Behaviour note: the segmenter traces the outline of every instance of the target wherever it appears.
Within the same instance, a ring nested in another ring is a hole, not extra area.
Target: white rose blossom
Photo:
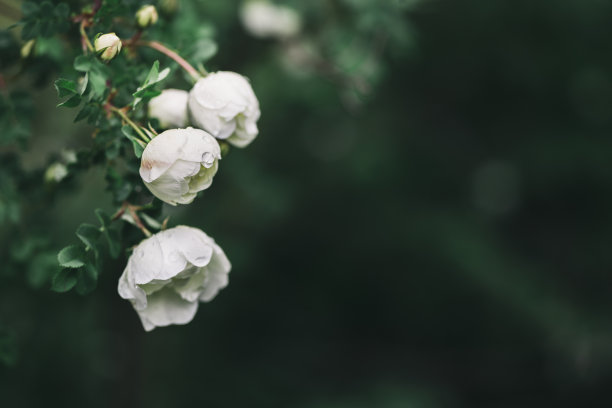
[[[195,315],[200,302],[210,302],[221,289],[227,286],[231,265],[225,254],[215,241],[199,229],[185,226],[178,226],[158,233],[142,241],[134,250],[118,283],[118,292],[121,297],[130,301],[138,314],[146,331],[150,331],[157,327],[189,323]]]
[[[260,116],[259,103],[248,80],[243,76],[233,72],[219,71],[198,80],[190,92],[189,97],[189,113],[192,124],[205,130],[218,139],[225,139],[236,147],[244,147],[251,143],[258,133],[257,122]]]
[[[166,130],[149,142],[143,152],[141,160],[140,174],[147,188],[159,199],[171,205],[192,203],[198,192],[209,187],[218,168],[218,161],[221,157],[219,144],[212,136],[201,129],[187,128]]]
[[[301,20],[299,14],[293,9],[285,6],[272,4],[266,1],[257,0],[255,1],[248,1],[242,5],[240,12],[240,16],[242,23],[247,31],[254,36],[260,38],[287,38],[295,35],[300,31],[301,25]]]
[[[160,124],[163,128],[182,128],[188,126],[188,109],[187,109],[189,94],[187,91],[176,89],[167,89],[162,91],[160,95],[151,99],[148,105],[148,114],[150,118],[155,118],[159,120]]]

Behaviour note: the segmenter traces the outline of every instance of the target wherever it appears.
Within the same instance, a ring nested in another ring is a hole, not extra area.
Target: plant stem
[[[151,139],[143,132],[141,128],[137,125],[120,109],[116,107],[111,105],[110,107],[111,111],[115,112],[116,113],[135,130],[140,137],[143,142],[148,143]]]
[[[85,31],[85,25],[86,21],[82,20],[80,24],[80,28],[79,28],[81,35],[82,39],[86,45],[90,52],[94,52],[94,48],[89,39]]]
[[[136,211],[134,208],[134,206],[128,205],[128,209],[138,228],[143,232],[146,237],[150,237],[152,234],[144,225],[141,220]]]
[[[156,41],[140,41],[135,44],[140,45],[147,46],[156,50],[166,55],[172,59],[180,65],[186,72],[190,74],[192,78],[196,81],[201,78],[201,74],[191,65],[184,59],[179,55],[162,44]]]

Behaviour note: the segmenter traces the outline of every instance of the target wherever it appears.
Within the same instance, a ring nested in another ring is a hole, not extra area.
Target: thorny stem
[[[156,41],[139,41],[134,44],[137,45],[147,46],[156,50],[166,55],[172,59],[180,65],[186,72],[190,74],[192,78],[197,81],[203,76],[191,65],[184,59],[179,55],[162,44]]]
[[[109,108],[112,111],[116,113],[137,132],[141,139],[145,144],[149,142],[151,140],[141,128],[137,125],[126,115],[124,111],[114,106],[110,105]]]

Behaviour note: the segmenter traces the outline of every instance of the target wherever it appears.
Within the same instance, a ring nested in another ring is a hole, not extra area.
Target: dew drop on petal
[[[209,168],[214,164],[214,158],[213,154],[209,152],[205,152],[202,156],[202,157],[201,161],[204,167]]]

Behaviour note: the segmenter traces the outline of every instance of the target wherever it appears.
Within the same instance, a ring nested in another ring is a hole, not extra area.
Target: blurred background
[[[554,407],[611,406],[609,387],[612,377],[612,164],[612,23],[612,2],[594,0],[516,1],[461,0],[323,0],[283,2],[300,16],[299,32],[286,36],[259,32],[249,27],[238,0],[183,1],[167,27],[169,37],[197,28],[200,37],[215,39],[219,52],[206,64],[207,70],[234,70],[249,77],[261,104],[260,135],[248,149],[233,149],[223,161],[212,188],[190,206],[166,209],[172,225],[191,224],[213,236],[233,261],[230,284],[212,303],[202,305],[192,323],[144,332],[132,306],[115,293],[126,257],[107,262],[98,287],[90,296],[49,292],[49,268],[55,256],[35,256],[32,249],[42,242],[56,250],[74,240],[74,230],[82,221],[93,221],[96,206],[113,212],[102,169],[93,169],[75,179],[52,204],[42,205],[35,218],[22,220],[20,233],[7,233],[11,215],[9,179],[0,190],[0,245],[13,255],[0,268],[0,399],[4,407],[179,407],[183,406],[333,408]],[[55,108],[54,74],[37,90],[31,116],[32,136],[19,161],[28,170],[43,168],[65,148],[86,147],[91,128],[71,123],[76,112]],[[3,28],[19,19],[19,1],[0,2]]]

